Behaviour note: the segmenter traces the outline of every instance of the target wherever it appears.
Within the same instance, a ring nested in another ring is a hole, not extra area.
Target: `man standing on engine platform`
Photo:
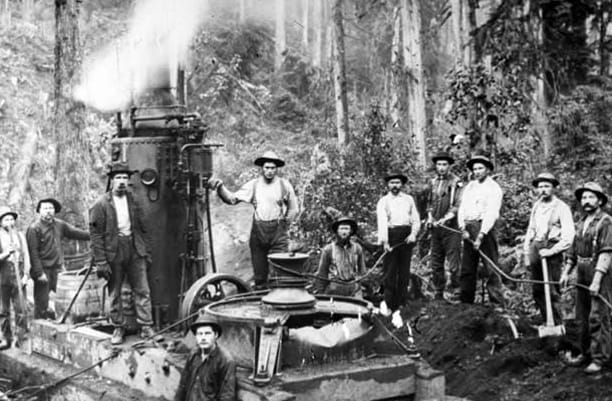
[[[46,319],[54,318],[55,312],[49,310],[49,291],[56,291],[58,272],[64,268],[64,257],[61,243],[63,238],[82,240],[90,240],[89,232],[77,228],[60,219],[56,218],[55,214],[61,211],[61,203],[54,198],[47,198],[39,201],[36,210],[39,215],[39,219],[29,226],[26,232],[26,237],[31,264],[30,275],[34,282],[34,317]]]
[[[436,177],[432,179],[427,189],[427,226],[431,231],[430,253],[430,268],[432,272],[436,299],[443,299],[446,282],[446,277],[444,265],[445,259],[448,260],[450,276],[450,286],[452,291],[459,291],[460,253],[461,237],[459,233],[451,231],[441,225],[457,230],[457,211],[463,185],[460,179],[449,170],[454,161],[453,157],[448,152],[438,152],[432,159],[436,172]]]
[[[500,215],[503,195],[502,188],[489,176],[494,167],[493,163],[486,156],[474,156],[467,163],[468,168],[472,171],[473,179],[464,188],[458,210],[458,225],[463,234],[463,252],[460,279],[460,302],[465,303],[473,303],[475,298],[479,261],[481,257],[481,253],[487,256],[493,264],[498,265],[498,245],[494,226]],[[488,261],[484,260],[486,268],[485,274],[486,286],[491,300],[504,306],[504,298],[500,279]]]
[[[383,262],[384,277],[383,281],[384,291],[384,299],[380,305],[381,314],[385,316],[392,315],[392,324],[399,328],[404,324],[400,312],[400,308],[407,300],[410,277],[410,266],[412,253],[420,227],[420,218],[413,197],[402,191],[402,187],[407,183],[408,179],[403,173],[392,173],[385,177],[389,192],[378,201],[376,211],[377,215],[378,239],[386,253]]]
[[[332,224],[331,228],[334,233],[335,239],[323,248],[318,269],[316,275],[320,278],[315,281],[315,288],[316,292],[331,295],[349,296],[353,297],[362,298],[362,291],[360,283],[353,280],[365,274],[365,261],[362,247],[357,243],[351,240],[352,235],[356,233],[357,229],[357,222],[350,217],[342,216],[335,220]]]
[[[581,352],[576,358],[566,354],[566,362],[571,365],[578,366],[590,357],[591,362],[585,369],[586,374],[594,374],[600,372],[604,364],[609,362],[612,355],[612,341],[611,312],[606,303],[612,302],[612,279],[610,275],[610,265],[612,261],[612,217],[602,210],[608,199],[601,186],[593,182],[588,182],[575,191],[576,198],[580,203],[585,215],[576,223],[576,234],[573,242],[567,253],[565,265],[559,284],[564,288],[569,282],[569,274],[577,265],[577,283],[583,287],[577,287],[576,300],[576,317],[580,330],[580,342]]]
[[[531,182],[538,192],[538,197],[532,209],[528,227],[525,235],[524,246],[524,265],[530,269],[532,280],[543,281],[542,258],[546,258],[549,281],[559,281],[563,260],[563,254],[571,245],[574,239],[575,232],[572,214],[569,206],[554,195],[559,182],[551,173],[541,173]],[[546,318],[546,307],[544,295],[544,285],[535,283],[532,288],[534,300],[544,321]],[[561,317],[558,306],[560,294],[558,285],[550,285],[553,316],[556,324],[562,324]]]
[[[219,179],[211,178],[208,183],[210,189],[216,190],[220,198],[227,204],[234,205],[240,202],[251,203],[254,208],[254,214],[249,243],[254,274],[255,289],[266,288],[268,281],[269,270],[267,256],[272,253],[287,252],[289,242],[288,231],[289,223],[298,215],[298,203],[293,186],[285,179],[277,176],[278,169],[284,166],[285,162],[273,152],[267,151],[253,163],[261,168],[261,176],[247,182],[236,192],[229,191]]]
[[[132,290],[137,324],[141,325],[141,338],[153,338],[151,297],[147,275],[147,262],[151,262],[147,241],[147,233],[141,209],[128,189],[129,180],[133,173],[125,162],[113,162],[107,175],[110,185],[110,192],[105,193],[93,206],[90,211],[91,246],[97,274],[109,281],[110,297],[110,319],[115,328],[111,340],[112,345],[117,345],[123,342],[126,321],[122,307],[121,290],[123,282],[126,276]]]

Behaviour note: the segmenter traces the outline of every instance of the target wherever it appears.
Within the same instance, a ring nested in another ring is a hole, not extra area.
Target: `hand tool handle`
[[[546,326],[554,326],[554,321],[552,307],[550,288],[550,284],[544,284],[545,301],[546,309]],[[543,278],[544,282],[548,282],[549,280],[548,274],[547,259],[542,256],[541,261],[543,274]]]

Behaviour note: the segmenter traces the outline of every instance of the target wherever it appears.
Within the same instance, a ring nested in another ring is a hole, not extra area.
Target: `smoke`
[[[174,75],[178,64],[186,61],[190,43],[204,17],[207,13],[206,0],[137,0],[127,33],[119,39],[108,45],[85,60],[81,81],[75,89],[73,95],[75,99],[102,111],[120,111],[129,106],[133,99],[150,88],[168,87],[170,82],[175,83]]]

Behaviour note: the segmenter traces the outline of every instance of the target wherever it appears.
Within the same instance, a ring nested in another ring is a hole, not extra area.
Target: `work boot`
[[[602,368],[602,365],[598,363],[593,361],[584,369],[584,372],[587,374],[595,374],[601,372]]]
[[[114,345],[118,345],[123,343],[124,339],[124,329],[121,327],[116,327],[114,330],[111,340],[111,344]]]
[[[151,326],[142,326],[141,328],[140,337],[144,339],[153,339],[154,335],[155,337],[155,333],[153,330]]]

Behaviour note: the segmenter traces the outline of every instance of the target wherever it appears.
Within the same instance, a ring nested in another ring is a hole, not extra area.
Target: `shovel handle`
[[[544,284],[544,289],[546,312],[546,326],[550,327],[554,326],[554,321],[552,307],[551,297],[550,284]],[[541,260],[542,267],[543,277],[544,282],[549,282],[547,261],[546,257],[542,257]]]

